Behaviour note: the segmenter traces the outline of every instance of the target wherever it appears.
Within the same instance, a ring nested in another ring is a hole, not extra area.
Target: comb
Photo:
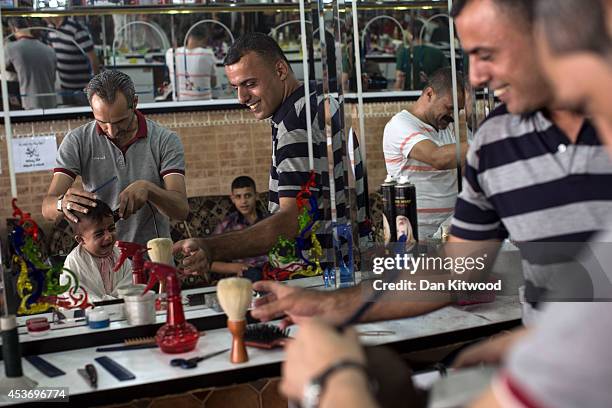
[[[136,378],[134,374],[118,363],[112,359],[106,356],[104,356],[95,358],[95,361],[101,365],[111,374],[120,381],[124,381],[131,380]]]
[[[126,346],[147,345],[152,345],[157,344],[156,339],[153,335],[148,337],[139,337],[127,339],[124,339],[124,345]],[[201,332],[200,333],[200,337],[204,336],[205,332],[203,331]]]

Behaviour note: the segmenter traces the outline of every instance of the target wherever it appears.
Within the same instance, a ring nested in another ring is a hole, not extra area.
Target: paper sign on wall
[[[20,173],[49,170],[54,168],[55,164],[57,149],[56,135],[50,135],[48,136],[43,136],[20,138],[13,139],[12,147],[13,153],[13,158],[15,173]]]

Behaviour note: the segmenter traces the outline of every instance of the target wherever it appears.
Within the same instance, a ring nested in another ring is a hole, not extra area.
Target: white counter
[[[48,378],[27,362],[22,362],[25,375],[38,382],[39,387],[68,387],[71,397],[99,391],[109,391],[138,386],[207,375],[228,373],[237,370],[281,363],[285,355],[281,349],[271,351],[248,348],[250,361],[236,366],[229,362],[229,353],[222,354],[199,364],[195,369],[187,370],[170,366],[169,361],[174,358],[181,357],[187,358],[231,347],[231,337],[227,329],[210,330],[200,339],[196,351],[177,355],[164,354],[158,349],[146,349],[121,352],[99,353],[95,352],[95,347],[41,355],[47,360],[65,371],[66,375],[53,378]],[[514,321],[520,318],[520,307],[516,297],[500,297],[493,303],[460,307],[450,306],[419,317],[358,325],[359,332],[383,330],[392,331],[393,334],[377,336],[362,336],[363,344],[374,345],[394,343],[436,335],[447,334],[459,330],[480,328],[491,324]],[[98,388],[94,391],[75,371],[94,361],[94,357],[108,355],[129,370],[137,377],[133,380],[120,382],[98,364],[94,363],[98,372]],[[204,380],[198,385],[202,387],[213,386]],[[4,370],[3,363],[0,363],[0,370]]]

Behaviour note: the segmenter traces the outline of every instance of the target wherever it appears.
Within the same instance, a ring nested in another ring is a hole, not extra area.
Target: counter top
[[[169,360],[179,357],[189,358],[230,347],[232,338],[226,329],[209,330],[200,340],[195,351],[176,355],[163,354],[159,349],[148,349],[109,353],[97,353],[94,347],[42,355],[45,359],[66,371],[66,375],[49,379],[27,362],[23,362],[24,374],[38,382],[39,387],[69,387],[70,402],[84,407],[88,402],[97,404],[110,403],[147,396],[178,392],[184,390],[235,383],[278,374],[280,365],[284,358],[284,353],[281,349],[271,351],[248,348],[249,360],[246,364],[234,365],[229,362],[229,352],[207,360],[194,369],[188,370],[169,366]],[[358,325],[356,330],[363,332],[386,330],[394,333],[389,335],[361,336],[365,345],[377,345],[386,344],[396,348],[402,344],[406,347],[425,341],[432,348],[440,337],[446,337],[447,341],[462,341],[461,333],[471,332],[472,338],[478,338],[518,324],[520,316],[520,306],[515,296],[500,296],[492,303],[460,307],[449,306],[429,314],[412,318]],[[98,372],[98,390],[92,390],[75,370],[93,362],[94,357],[108,355],[136,375],[135,380],[119,382],[98,364],[94,363]],[[299,329],[293,326],[292,333]],[[5,370],[0,362],[0,370]]]

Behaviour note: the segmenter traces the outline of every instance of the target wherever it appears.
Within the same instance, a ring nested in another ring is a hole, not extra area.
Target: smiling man
[[[324,216],[324,197],[329,195],[327,148],[323,117],[324,103],[313,93],[306,99],[304,88],[296,78],[287,59],[278,45],[271,37],[261,33],[249,33],[234,41],[224,61],[226,74],[229,82],[235,89],[240,103],[246,105],[257,119],[262,120],[270,118],[272,127],[272,161],[269,180],[269,209],[271,216],[245,229],[209,238],[189,239],[175,244],[175,251],[182,251],[187,256],[183,261],[186,270],[193,273],[206,272],[212,261],[226,261],[265,254],[278,242],[279,237],[293,239],[298,233],[298,213],[296,196],[308,181],[312,169],[315,175],[315,185],[311,190],[318,202],[320,220],[328,221]],[[342,163],[338,162],[333,164],[337,174],[335,178],[337,214],[338,223],[345,223],[348,201],[344,194],[344,184]],[[322,264],[333,258],[333,242],[329,223],[322,222],[316,234],[323,249]],[[356,150],[355,157],[357,201],[359,207],[357,219],[365,219],[365,198],[361,170],[361,157]],[[342,134],[336,109],[332,105],[329,121],[333,135],[334,157],[341,158]],[[314,169],[310,168],[308,154],[307,120],[311,122]],[[311,119],[306,116],[306,102],[311,105]]]
[[[45,218],[53,222],[62,216],[73,222],[79,222],[72,212],[88,213],[87,207],[95,206],[95,199],[99,198],[114,209],[122,219],[117,222],[117,235],[120,240],[144,243],[157,236],[157,230],[161,237],[170,237],[169,217],[180,220],[186,219],[189,211],[186,195],[184,175],[185,169],[183,147],[177,135],[143,116],[136,108],[138,100],[133,83],[127,75],[119,71],[106,71],[92,78],[87,89],[87,95],[93,112],[94,120],[70,132],[64,138],[57,153],[57,164],[47,195],[43,200],[42,211]],[[77,176],[81,176],[83,188],[73,185]],[[115,176],[116,180],[105,184]],[[148,201],[151,205],[143,208]]]

